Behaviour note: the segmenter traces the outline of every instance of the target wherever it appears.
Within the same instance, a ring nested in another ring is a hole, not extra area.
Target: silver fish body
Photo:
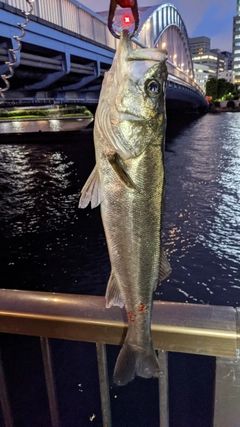
[[[95,119],[94,132],[94,140],[96,156],[96,166],[82,190],[80,207],[85,207],[91,200],[92,208],[100,204],[102,217],[112,269],[106,292],[106,306],[118,305],[126,308],[129,326],[126,338],[117,360],[114,373],[114,382],[123,386],[137,375],[147,378],[159,375],[159,367],[150,334],[153,293],[158,283],[170,273],[170,266],[164,255],[161,244],[161,229],[164,199],[164,174],[163,153],[166,122],[165,105],[165,87],[167,75],[166,61],[166,52],[156,49],[131,49],[128,31],[123,31],[111,69],[105,75]]]

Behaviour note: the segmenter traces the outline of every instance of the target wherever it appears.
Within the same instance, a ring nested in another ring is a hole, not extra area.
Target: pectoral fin
[[[123,159],[116,153],[115,154],[110,156],[109,154],[108,158],[109,162],[121,181],[125,184],[128,188],[136,190],[136,187],[134,183],[129,175],[126,170],[126,166],[124,163]]]
[[[81,195],[78,207],[81,208],[85,208],[91,201],[91,208],[95,208],[96,207],[102,202],[101,195],[100,181],[98,171],[96,165],[93,170],[81,191]]]
[[[108,282],[105,298],[106,300],[106,308],[110,308],[112,306],[119,306],[121,309],[124,305],[124,304],[119,288],[119,287],[116,280],[114,275],[112,271]]]

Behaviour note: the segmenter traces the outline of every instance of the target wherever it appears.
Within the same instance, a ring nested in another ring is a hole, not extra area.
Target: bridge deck
[[[6,103],[21,103],[25,102],[42,103],[46,99],[54,99],[57,103],[74,102],[89,104],[97,104],[104,73],[110,68],[118,41],[109,32],[105,20],[79,3],[75,0],[62,0],[60,9],[58,0],[51,0],[51,8],[47,0],[36,3],[30,22],[26,28],[26,34],[23,39],[21,52],[17,53],[17,61],[13,77],[10,81],[10,90],[5,93]],[[173,106],[172,100],[176,99],[175,105],[178,109],[179,102],[190,108],[206,107],[206,102],[197,85],[190,76],[172,63],[168,62],[169,77],[168,79],[167,98]],[[5,62],[9,60],[9,48],[17,48],[12,36],[20,33],[17,22],[24,21],[21,10],[23,6],[23,0],[6,0],[0,2],[0,22],[1,26],[0,47],[0,75],[8,71]],[[134,46],[143,45],[135,38],[133,42]]]

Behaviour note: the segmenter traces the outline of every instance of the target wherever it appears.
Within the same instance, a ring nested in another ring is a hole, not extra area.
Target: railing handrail
[[[107,344],[121,345],[127,329],[125,310],[121,310],[117,307],[105,309],[105,297],[54,293],[0,289],[0,332],[91,342],[103,342]],[[227,306],[216,306],[154,301],[152,321],[152,335],[155,348],[163,350],[229,358],[236,357],[240,348],[239,317],[240,309]]]

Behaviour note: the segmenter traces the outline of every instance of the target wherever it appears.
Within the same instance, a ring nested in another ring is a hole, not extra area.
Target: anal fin
[[[96,207],[100,204],[102,200],[101,197],[101,192],[99,175],[98,173],[97,166],[95,166],[89,177],[86,182],[81,191],[81,196],[80,198],[78,207],[81,208],[85,208],[91,201],[91,208],[95,208]]]
[[[166,256],[163,248],[161,248],[160,257],[160,263],[159,278],[159,282],[163,281],[166,278],[170,275],[172,271],[171,266]]]
[[[124,305],[124,302],[121,295],[116,279],[112,271],[108,282],[108,283],[105,296],[106,302],[106,308],[110,308],[112,306],[119,306],[121,309]]]

